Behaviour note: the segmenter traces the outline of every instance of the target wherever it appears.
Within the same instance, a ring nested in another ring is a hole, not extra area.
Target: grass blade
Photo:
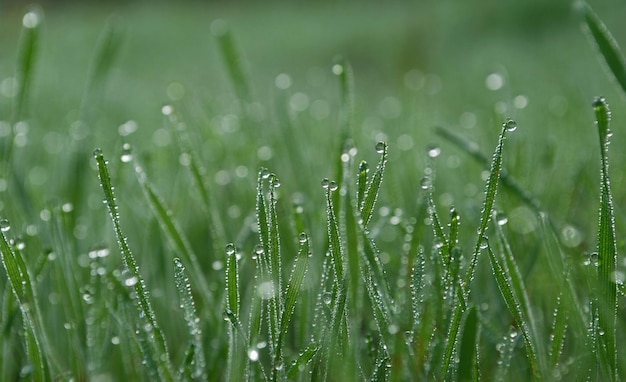
[[[559,295],[557,299],[557,304],[555,309],[554,318],[551,335],[550,336],[551,341],[549,350],[550,362],[550,366],[554,371],[558,366],[566,336],[568,323],[567,310],[562,306],[561,299],[561,295]]]
[[[19,251],[15,251],[7,239],[5,234],[10,228],[9,222],[4,219],[0,221],[0,253],[2,258],[2,262],[8,277],[12,289],[17,299],[22,315],[27,353],[33,367],[32,376],[34,380],[51,381],[49,366],[43,347],[47,343],[43,329],[43,324],[28,269]]]
[[[139,318],[143,322],[139,331],[140,335],[147,335],[149,347],[144,347],[155,354],[144,354],[145,359],[157,360],[158,364],[157,368],[160,378],[167,381],[174,380],[166,344],[149,299],[149,295],[135,259],[128,245],[127,240],[121,228],[117,203],[113,190],[107,164],[101,149],[94,149],[94,156],[96,160],[101,187],[105,195],[104,200],[109,213],[125,267],[129,274],[124,283],[133,288],[137,296],[136,304],[139,311]]]
[[[586,29],[603,58],[613,76],[624,92],[626,92],[626,62],[619,46],[617,42],[608,29],[597,15],[588,4],[582,1],[579,5],[579,9],[584,18]]]
[[[460,300],[454,309],[446,341],[447,341],[444,353],[442,375],[447,376],[452,358],[460,327],[462,313],[466,308],[465,300],[469,297],[470,288],[470,284],[474,277],[474,273],[481,247],[492,212],[496,194],[502,168],[502,154],[507,132],[515,130],[517,126],[515,121],[508,120],[503,123],[497,146],[494,152],[491,166],[490,175],[487,181],[485,193],[485,200],[483,205],[476,243],[472,257],[464,279],[460,287]]]
[[[511,274],[506,264],[494,254],[487,240],[487,250],[494,275],[503,298],[509,311],[512,315],[521,331],[525,341],[527,353],[535,378],[540,379],[541,372],[537,352],[537,347],[535,343],[535,338],[529,327],[533,324],[529,322],[528,312],[524,311],[520,302],[521,299],[512,285]]]
[[[372,217],[374,206],[377,200],[387,160],[387,144],[384,142],[378,142],[376,145],[376,150],[381,156],[376,171],[368,185],[364,197],[362,205],[360,205],[361,217],[363,220],[363,227],[366,227]]]
[[[311,342],[307,347],[298,357],[294,362],[287,373],[287,377],[291,379],[296,377],[298,373],[303,371],[305,367],[313,358],[317,353],[319,349],[317,343]]]
[[[194,283],[200,288],[201,296],[205,299],[207,306],[215,306],[214,298],[205,276],[202,272],[202,267],[198,261],[197,257],[186,236],[183,230],[172,215],[171,211],[149,181],[145,172],[141,166],[135,161],[135,172],[144,195],[158,223],[174,249],[181,257],[193,270],[192,275]],[[215,311],[211,311],[214,323],[218,317]]]
[[[460,379],[465,381],[474,380],[478,380],[477,370],[478,366],[477,362],[478,360],[478,335],[479,325],[476,307],[472,306],[468,310],[463,329],[463,333],[460,345],[458,375]]]
[[[599,328],[603,333],[599,336],[601,344],[601,354],[610,368],[612,376],[606,376],[613,380],[618,380],[617,360],[616,331],[618,309],[617,298],[617,286],[614,280],[617,263],[617,251],[614,210],[610,184],[608,150],[610,138],[612,134],[609,129],[610,113],[608,105],[603,97],[596,99],[593,104],[599,133],[601,154],[601,196],[598,227],[598,240],[597,247],[599,283]]]
[[[185,362],[186,366],[185,369],[192,371],[190,376],[195,380],[206,380],[206,365],[203,351],[202,332],[199,324],[200,320],[197,314],[189,280],[186,274],[186,270],[182,262],[178,257],[174,259],[175,270],[174,277],[180,300],[180,304],[184,313],[184,318],[188,326],[191,342],[189,350],[189,361]]]
[[[14,99],[13,108],[13,123],[20,121],[24,116],[33,75],[35,62],[41,31],[41,24],[43,20],[43,13],[41,9],[37,8],[33,8],[24,15],[22,22],[23,27],[18,56],[15,78],[17,85],[17,94]]]
[[[253,98],[252,96],[250,82],[244,70],[243,65],[244,60],[237,48],[235,44],[233,34],[228,24],[222,20],[215,20],[211,26],[213,36],[217,39],[218,45],[227,70],[235,92],[238,98],[245,102],[251,102]]]
[[[288,330],[289,324],[295,308],[296,302],[307,268],[309,256],[311,256],[308,236],[303,232],[299,237],[300,247],[287,289],[286,289],[284,306],[280,323],[280,329],[274,363],[272,380],[277,380],[279,372],[284,369],[283,365],[282,352],[283,343]]]

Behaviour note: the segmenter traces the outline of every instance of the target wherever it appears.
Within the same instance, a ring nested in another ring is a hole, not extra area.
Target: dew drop
[[[376,144],[375,149],[378,154],[382,154],[385,151],[386,147],[387,146],[385,142],[381,141],[380,141]]]
[[[1,219],[0,222],[0,231],[5,232],[9,231],[11,227],[10,224],[9,220],[5,219]]]
[[[327,292],[325,292],[322,297],[324,304],[329,305],[330,305],[332,301],[332,297],[331,293]]]
[[[340,75],[344,72],[344,68],[343,66],[339,64],[334,64],[332,68],[332,73],[336,75]]]
[[[305,232],[301,232],[298,237],[298,241],[301,243],[305,243],[308,239],[307,234]]]
[[[425,190],[429,189],[432,185],[432,181],[430,177],[426,176],[424,176],[420,181],[420,185],[421,189]]]
[[[165,116],[170,116],[174,111],[174,109],[172,105],[164,105],[161,109],[161,113]]]
[[[512,132],[516,130],[517,128],[517,122],[511,119],[509,119],[504,123],[507,130],[507,131]]]
[[[590,264],[596,267],[598,266],[598,253],[596,252],[594,252],[590,254],[590,259],[589,257]]]
[[[131,150],[131,145],[128,143],[124,143],[122,147],[121,161],[125,163],[129,163],[133,158]]]
[[[262,179],[267,179],[272,175],[270,171],[266,168],[261,168],[260,170],[260,174]]]
[[[369,170],[369,166],[367,162],[365,161],[361,161],[359,165],[359,172],[368,174],[367,173]]]
[[[321,182],[321,184],[324,189],[328,189],[330,185],[331,181],[327,178],[324,178]]]
[[[429,146],[427,149],[427,153],[430,158],[434,158],[438,157],[441,153],[441,149],[437,146]]]
[[[496,223],[501,226],[506,225],[508,222],[508,218],[504,212],[500,211],[497,211],[495,217]]]
[[[234,254],[235,252],[235,245],[232,243],[228,243],[225,248],[226,254],[227,255],[229,256]]]
[[[124,285],[125,285],[129,287],[136,285],[138,281],[138,277],[136,276],[132,276],[127,278],[123,281]]]
[[[336,191],[338,188],[338,184],[334,181],[330,181],[328,185],[328,189],[331,191]]]
[[[257,349],[256,348],[252,348],[248,350],[248,358],[251,360],[249,361],[255,362],[259,360],[259,353]]]
[[[93,153],[94,158],[98,159],[103,157],[103,153],[101,148],[96,148]]]
[[[264,249],[262,244],[257,244],[254,249],[254,251],[255,255],[259,256],[264,254]]]
[[[435,249],[440,249],[444,246],[444,242],[441,239],[437,238],[436,238],[434,242],[434,245]]]
[[[480,245],[480,249],[486,249],[488,246],[488,240],[486,236],[484,236],[481,238]]]
[[[271,186],[275,188],[277,188],[281,186],[281,184],[278,178],[274,174],[271,178]]]

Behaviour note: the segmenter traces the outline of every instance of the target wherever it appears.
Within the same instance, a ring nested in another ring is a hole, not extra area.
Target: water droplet
[[[98,159],[103,157],[103,153],[101,148],[96,148],[93,153],[94,158]]]
[[[259,256],[264,254],[264,249],[262,244],[257,244],[254,249],[254,251],[255,255]]]
[[[333,74],[337,75],[341,75],[344,71],[344,67],[343,66],[339,64],[335,64],[334,66],[333,64],[332,70]]]
[[[375,149],[378,154],[382,154],[385,150],[387,146],[386,142],[380,141],[376,144]]]
[[[363,160],[363,161],[360,162],[359,167],[359,172],[362,173],[364,173],[363,172],[367,174],[369,170],[369,166],[367,162]]]
[[[250,361],[255,362],[259,360],[259,353],[257,349],[255,348],[250,348],[248,351],[248,359],[249,357]]]
[[[0,222],[0,231],[5,232],[9,231],[11,227],[10,224],[9,220],[5,219],[1,219]]]
[[[338,188],[338,184],[334,181],[330,181],[328,185],[328,189],[331,191],[336,191]]]
[[[517,128],[517,122],[511,119],[508,119],[505,123],[505,124],[507,131],[511,132],[516,130]]]
[[[436,238],[433,244],[435,249],[440,249],[444,246],[444,242],[439,238]]]
[[[432,181],[430,177],[426,176],[424,176],[420,181],[420,187],[424,190],[425,190],[429,189],[432,185]]]
[[[231,255],[235,254],[236,248],[235,250],[235,245],[232,243],[230,243],[226,245],[225,249],[226,255],[230,256]]]
[[[594,252],[589,255],[590,256],[589,259],[590,264],[596,267],[598,266],[598,253],[596,252]]]
[[[260,174],[262,179],[268,179],[270,177],[271,173],[267,168],[261,168],[260,170]]]
[[[174,109],[172,105],[164,105],[161,109],[161,113],[165,116],[171,116],[174,111]]]
[[[123,280],[124,285],[125,285],[129,287],[136,285],[138,281],[138,277],[136,276],[132,276],[127,278]]]
[[[36,11],[30,11],[23,16],[22,23],[25,28],[31,29],[35,28],[39,25],[40,21],[40,18]]]
[[[131,150],[131,145],[127,143],[124,143],[122,147],[121,161],[125,163],[126,163],[130,162],[133,158]]]
[[[593,102],[593,107],[597,109],[606,106],[606,101],[605,97],[601,96],[600,97],[596,97]]]
[[[328,292],[325,292],[322,297],[323,303],[327,305],[330,305],[332,301],[332,294]]]
[[[480,249],[485,249],[487,248],[489,244],[488,243],[488,238],[485,236],[484,235],[481,239],[480,244]]]
[[[437,146],[429,146],[427,149],[427,153],[430,158],[434,158],[438,157],[441,153],[441,149]]]
[[[324,189],[328,189],[330,185],[330,180],[328,178],[324,178],[321,182],[321,184]]]
[[[508,218],[503,211],[497,211],[495,217],[496,223],[501,226],[502,226],[508,223]]]
[[[277,188],[281,186],[281,184],[277,176],[275,175],[273,175],[270,182],[272,187]]]
[[[307,234],[305,232],[301,232],[298,237],[298,241],[301,243],[305,243],[308,239]]]

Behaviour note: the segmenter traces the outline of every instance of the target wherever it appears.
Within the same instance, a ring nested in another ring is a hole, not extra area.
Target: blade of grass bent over
[[[155,354],[143,354],[145,359],[156,360],[158,363],[158,372],[161,379],[169,381],[174,379],[173,373],[169,361],[169,357],[165,340],[158,324],[152,307],[149,299],[149,295],[135,259],[127,243],[127,239],[123,233],[120,224],[118,207],[111,182],[106,160],[105,160],[101,149],[94,149],[94,156],[96,160],[101,187],[105,196],[104,200],[109,213],[125,267],[130,274],[130,276],[125,283],[135,290],[137,297],[136,304],[139,311],[139,317],[142,323],[140,332],[148,331],[152,334],[147,336],[149,343],[149,347],[143,347],[150,350]]]
[[[599,291],[599,329],[604,332],[599,338],[602,346],[600,352],[609,364],[613,380],[617,380],[617,364],[616,329],[618,308],[617,301],[617,286],[614,280],[617,262],[617,249],[613,203],[610,186],[608,149],[611,133],[609,129],[610,113],[608,106],[604,98],[600,97],[594,101],[593,106],[595,111],[600,142],[601,156],[601,197],[599,214],[597,251],[598,255]]]
[[[587,31],[593,39],[600,53],[603,57],[610,71],[623,91],[626,92],[626,62],[619,46],[617,42],[608,29],[603,23],[600,18],[596,15],[588,4],[581,2],[579,6],[580,11],[583,15]]]

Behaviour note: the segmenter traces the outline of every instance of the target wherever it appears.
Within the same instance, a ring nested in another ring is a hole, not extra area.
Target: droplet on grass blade
[[[8,219],[0,219],[0,231],[5,232],[9,231],[11,227]]]
[[[432,181],[430,177],[426,176],[424,176],[420,181],[420,187],[424,190],[425,190],[429,189],[432,185]]]
[[[226,254],[226,255],[230,255],[229,256],[235,253],[235,247],[233,243],[228,243],[225,248]]]
[[[127,163],[129,163],[133,158],[131,149],[131,145],[128,143],[124,143],[122,147],[122,153],[120,158],[122,162]]]
[[[321,184],[324,189],[328,189],[330,185],[330,180],[328,178],[324,178],[321,182]]]
[[[430,158],[434,158],[438,157],[441,153],[441,149],[437,146],[429,146],[427,149],[427,153]]]
[[[516,130],[517,128],[517,123],[515,120],[509,119],[505,122],[505,124],[507,131],[512,132]]]
[[[380,141],[376,144],[375,149],[378,154],[382,154],[386,148],[387,144],[385,142],[381,141]]]

